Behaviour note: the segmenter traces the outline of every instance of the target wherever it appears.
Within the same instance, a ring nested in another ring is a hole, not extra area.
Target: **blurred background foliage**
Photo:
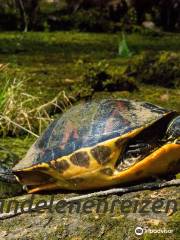
[[[139,30],[138,26],[143,26],[147,28],[159,28],[166,31],[179,31],[180,27],[180,0],[100,0],[26,0],[0,0],[0,30],[22,30],[26,31],[31,30],[41,31],[64,30],[71,30],[73,29],[82,31],[103,32],[115,32],[124,29],[131,32]]]

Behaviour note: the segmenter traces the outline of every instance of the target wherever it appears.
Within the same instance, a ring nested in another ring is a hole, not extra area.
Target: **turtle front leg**
[[[116,170],[110,180],[116,184],[133,183],[137,181],[142,181],[146,179],[149,179],[155,176],[159,177],[164,176],[175,174],[179,172],[180,172],[180,145],[178,144],[173,143],[169,143],[164,145],[160,148],[155,151],[145,158],[127,169],[123,171],[120,171]]]

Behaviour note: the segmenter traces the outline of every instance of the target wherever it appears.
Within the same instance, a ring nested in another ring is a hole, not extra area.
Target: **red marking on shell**
[[[125,110],[125,109],[128,110],[127,106],[123,103],[121,102],[117,102],[114,110],[112,111],[111,116],[106,122],[104,130],[104,132],[109,132],[113,131],[115,125],[119,123],[118,117],[119,118],[120,116],[122,121],[123,120],[124,125],[129,124],[129,121],[122,116],[121,112]]]
[[[74,139],[78,139],[79,135],[78,137],[78,133],[77,129],[74,129],[73,132],[73,137]]]
[[[108,132],[112,131],[114,124],[113,125],[114,119],[113,118],[109,118],[107,122],[106,123],[104,130],[104,132]]]
[[[117,101],[116,104],[116,106],[119,111],[123,111],[128,109],[126,105],[121,101]]]
[[[71,136],[73,136],[74,139],[78,139],[78,132],[77,130],[71,121],[67,122],[67,123],[64,130],[64,134],[60,147],[61,149],[65,149],[64,148],[68,142]]]

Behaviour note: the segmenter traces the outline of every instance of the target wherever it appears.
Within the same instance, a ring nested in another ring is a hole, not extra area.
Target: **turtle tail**
[[[0,181],[10,183],[17,183],[17,180],[13,173],[10,169],[6,168],[5,168],[1,166],[0,169]]]

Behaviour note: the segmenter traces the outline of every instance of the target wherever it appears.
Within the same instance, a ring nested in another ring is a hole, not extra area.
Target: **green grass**
[[[9,79],[8,79],[6,74],[4,74],[1,79],[1,80],[3,83],[2,85],[1,83],[0,90],[0,112],[1,112],[5,102],[6,101],[7,93],[9,86],[10,82],[9,84]]]
[[[56,93],[61,90],[68,90],[67,86],[64,82],[64,79],[68,78],[73,79],[78,79],[87,63],[100,61],[104,59],[108,62],[113,71],[119,71],[129,63],[133,61],[145,51],[150,50],[160,51],[161,50],[171,50],[176,52],[180,52],[180,45],[178,44],[180,40],[180,34],[172,34],[164,35],[161,37],[152,37],[133,34],[127,36],[127,40],[130,50],[134,53],[133,57],[129,59],[125,59],[118,57],[118,45],[120,34],[103,34],[68,32],[55,32],[51,33],[0,33],[0,58],[2,63],[10,63],[10,68],[12,72],[20,72],[27,76],[27,92],[44,97],[45,99],[50,98]],[[84,62],[83,67],[77,63]]]

